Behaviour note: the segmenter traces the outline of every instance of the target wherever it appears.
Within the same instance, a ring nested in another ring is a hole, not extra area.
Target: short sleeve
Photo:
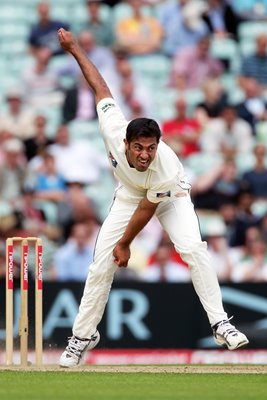
[[[97,111],[99,120],[100,128],[105,138],[113,137],[124,128],[126,129],[128,122],[125,118],[121,110],[116,103],[113,98],[104,98],[99,101],[97,105]]]

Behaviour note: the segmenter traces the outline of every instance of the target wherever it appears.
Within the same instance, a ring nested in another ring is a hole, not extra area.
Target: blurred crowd
[[[95,239],[111,204],[116,183],[112,175],[99,130],[93,94],[81,74],[78,66],[71,56],[63,53],[57,39],[57,31],[60,26],[70,30],[75,34],[80,45],[105,78],[115,98],[128,119],[144,116],[156,119],[163,131],[163,139],[171,146],[183,163],[192,188],[191,193],[199,219],[201,232],[210,250],[212,261],[220,282],[267,282],[267,23],[267,0],[132,0],[116,1],[88,0],[41,2],[34,0],[0,0],[0,241],[0,278],[5,275],[5,241],[7,237],[22,236],[37,236],[42,238],[44,249],[44,279],[63,281],[84,281],[93,257]],[[127,279],[155,282],[190,282],[189,270],[154,217],[133,242],[129,268],[117,270],[116,279]],[[16,265],[19,269],[19,247],[15,254]],[[30,272],[34,267],[34,256],[30,261]]]

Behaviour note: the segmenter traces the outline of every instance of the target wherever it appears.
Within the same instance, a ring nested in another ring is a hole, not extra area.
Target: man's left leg
[[[169,235],[174,245],[176,250],[181,256],[184,261],[188,264],[191,274],[192,281],[197,294],[206,312],[213,331],[215,342],[220,345],[225,345],[231,350],[241,347],[248,343],[246,336],[237,330],[234,326],[229,323],[229,319],[223,307],[222,298],[220,289],[216,273],[212,265],[206,242],[202,241],[200,233],[198,219],[189,195],[186,195],[175,200],[159,204],[156,214],[163,227]]]

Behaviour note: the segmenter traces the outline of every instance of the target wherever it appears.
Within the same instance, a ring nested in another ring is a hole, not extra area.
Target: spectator
[[[266,146],[260,143],[256,144],[254,148],[255,162],[253,169],[249,170],[244,173],[242,178],[244,182],[251,192],[254,197],[254,200],[263,200],[261,199],[267,200],[267,179],[266,156]]]
[[[42,155],[46,150],[47,146],[53,143],[53,140],[48,137],[47,130],[47,119],[44,115],[40,114],[39,114],[35,117],[34,124],[34,132],[33,137],[28,139],[24,140],[25,152],[26,157],[28,161],[29,161],[38,155]]]
[[[235,229],[235,223],[237,212],[237,204],[232,203],[229,201],[230,202],[225,202],[219,206],[218,211],[220,217],[223,221],[226,228],[225,235],[228,245],[230,245],[231,240],[233,236],[233,233]]]
[[[267,4],[266,0],[261,0],[260,2],[257,0],[234,0],[231,2],[232,6],[237,14],[244,18],[245,18],[249,20],[264,20],[264,19],[267,14]]]
[[[40,223],[40,225],[45,223],[46,217],[44,212],[38,208],[35,202],[35,191],[34,187],[30,186],[24,186],[18,204],[16,204],[15,209],[18,221],[18,228],[22,229],[24,225],[25,220]]]
[[[86,3],[87,19],[84,23],[77,24],[73,27],[73,31],[78,33],[82,31],[90,31],[93,35],[98,46],[111,47],[114,41],[114,37],[113,24],[110,17],[110,13],[106,13],[104,17],[103,12],[101,12],[103,8],[108,6],[105,4],[103,4],[101,0],[87,0]]]
[[[106,48],[95,45],[95,40],[91,32],[86,31],[82,31],[79,35],[77,40],[87,56],[102,73],[106,80],[109,84],[112,90],[121,101],[121,106],[123,107],[122,95],[121,90],[122,82],[127,78],[134,79],[135,87],[135,91],[142,92],[142,99],[144,96],[144,86],[133,70],[129,61],[128,53],[119,46],[115,46],[112,51]],[[72,77],[74,81],[73,86],[66,90],[65,104],[63,106],[63,120],[67,121],[71,120],[76,112],[77,100],[77,89],[85,83],[77,63],[71,57],[68,64],[58,70],[59,77],[66,76]],[[86,112],[92,115],[96,113],[94,105],[93,109],[90,103]],[[91,103],[89,97],[90,90],[87,87],[87,101]]]
[[[87,83],[83,75],[80,73],[77,83],[73,86],[66,90],[62,109],[63,119],[63,123],[67,123],[73,120],[86,121],[90,121],[96,119],[96,110],[94,100],[94,96]]]
[[[7,107],[6,111],[1,113],[0,118],[0,131],[4,131],[9,132],[10,136],[16,137],[23,140],[30,138],[34,136],[34,122],[36,115],[29,107],[25,105],[25,97],[22,90],[16,87],[10,87],[5,95]]]
[[[237,40],[238,26],[243,20],[235,11],[229,1],[225,0],[207,0],[208,6],[203,14],[203,19],[206,23],[211,33],[219,37],[231,37]]]
[[[59,218],[60,209],[64,208],[67,201],[67,190],[65,182],[61,175],[60,175],[56,169],[54,157],[45,151],[40,157],[40,164],[32,174],[33,176],[31,184],[34,190],[34,199],[38,207],[43,210],[46,217],[50,224],[61,226],[62,222]]]
[[[98,223],[98,218],[96,210],[97,208],[93,201],[89,197],[86,193],[85,189],[85,185],[79,182],[72,181],[74,182],[67,182],[67,192],[66,201],[60,204],[58,211],[58,221],[63,230],[63,235],[65,240],[69,237],[73,224],[86,221],[91,219],[97,223]]]
[[[124,113],[129,120],[136,118],[143,117],[144,115],[148,115],[152,116],[153,111],[151,105],[152,101],[149,101],[149,96],[148,98],[149,93],[143,88],[136,86],[134,80],[130,77],[122,80],[120,88],[121,91],[120,94],[122,106],[121,107]]]
[[[115,271],[114,278],[115,281],[139,281],[140,279],[140,278],[136,271],[130,266],[127,267],[129,268],[119,269],[118,269]]]
[[[139,91],[139,87],[143,88],[144,86],[140,77],[133,68],[130,62],[128,52],[120,46],[115,45],[112,50],[114,58],[115,64],[114,63],[115,68],[107,73],[105,77],[112,89],[112,93],[114,93],[119,100],[122,96],[121,89],[122,83],[125,79],[129,79],[133,80],[135,85],[135,89]],[[123,107],[123,101],[121,100],[120,106]]]
[[[2,167],[5,163],[5,152],[3,147],[3,143],[4,143],[8,140],[14,138],[12,134],[8,131],[4,130],[0,130],[0,167]]]
[[[229,242],[232,247],[242,246],[245,244],[246,230],[251,227],[259,227],[261,222],[261,217],[255,214],[252,207],[254,200],[253,196],[249,190],[243,190],[240,194],[238,199],[236,216],[233,227],[232,231],[232,235]]]
[[[183,260],[180,255],[176,250],[171,241],[168,235],[165,230],[162,229],[162,226],[157,233],[158,238],[157,243],[157,245],[154,244],[154,249],[151,253],[150,251],[149,257],[147,261],[147,265],[152,265],[155,261],[155,259],[156,249],[162,245],[170,246],[171,251],[171,255],[170,256],[171,260],[186,267],[188,267],[188,265]]]
[[[110,82],[110,86],[112,89],[112,93],[116,95],[121,109],[122,109],[130,120],[135,115],[154,115],[154,106],[153,97],[150,91],[143,81],[142,76],[136,72],[130,62],[128,52],[123,49],[119,46],[115,46],[113,49],[113,53],[115,58],[115,71],[111,71],[110,75],[105,79]]]
[[[163,140],[170,145],[171,148],[180,156],[184,158],[194,153],[199,151],[198,140],[199,142],[200,126],[196,120],[187,116],[187,106],[186,101],[184,97],[178,97],[175,103],[176,114],[175,119],[163,122],[162,127],[163,136]]]
[[[0,198],[3,200],[7,200],[11,204],[15,205],[19,199],[23,188],[27,181],[27,174],[25,158],[24,152],[24,148],[22,142],[16,138],[5,140],[5,142],[2,145],[4,152],[5,163],[0,168]]]
[[[247,121],[251,125],[254,136],[257,134],[257,127],[260,122],[266,121],[267,117],[267,111],[266,113],[267,104],[263,95],[263,89],[257,80],[253,78],[247,78],[244,82],[243,89],[245,97],[243,101],[236,106],[239,117]]]
[[[254,78],[261,86],[266,87],[267,83],[267,56],[266,52],[267,44],[267,34],[259,34],[256,39],[256,50],[254,54],[247,56],[243,59],[241,64],[239,82],[242,88],[245,88],[245,85],[247,78]]]
[[[114,56],[111,50],[107,48],[96,45],[95,39],[92,32],[86,31],[81,31],[78,35],[77,40],[80,46],[86,54],[87,56],[93,63],[102,73],[105,76],[110,76],[110,74],[114,75],[115,65],[115,61]],[[78,65],[74,59],[70,56],[67,56],[69,60],[65,64],[64,66],[59,68],[58,71],[58,76],[69,76],[75,79],[80,75],[80,70]]]
[[[69,130],[67,125],[60,125],[57,130],[55,139],[55,143],[48,147],[48,152],[55,156],[56,168],[58,172],[66,182],[79,182],[85,184],[93,184],[99,180],[101,171],[107,168],[108,164],[106,158],[95,148],[87,141],[83,140],[71,140]]]
[[[142,12],[143,0],[129,0],[129,3],[132,8],[133,16],[128,18],[123,18],[117,22],[115,29],[116,40],[118,44],[125,48],[129,53],[131,55],[145,55],[154,53],[159,51],[161,47],[163,36],[163,31],[161,25],[155,17],[144,15]]]
[[[261,225],[260,225],[262,236],[266,244],[267,242],[267,211],[263,216],[261,220]]]
[[[251,227],[246,230],[245,235],[245,243],[243,251],[243,256],[233,269],[231,278],[233,282],[267,282],[267,253],[266,244],[262,238],[261,233],[259,229],[255,227]]]
[[[145,281],[152,282],[190,282],[190,273],[188,269],[184,264],[180,264],[172,260],[172,247],[173,247],[171,243],[161,243],[157,249],[155,253],[155,260],[153,264],[147,266],[145,270],[140,274],[141,279]]]
[[[223,163],[207,172],[207,173],[201,176],[193,182],[191,192],[194,199],[195,208],[204,209],[216,210],[224,204],[229,203],[236,204],[241,190],[241,183],[237,171],[236,165],[232,159],[226,159]]]
[[[89,242],[95,234],[95,227],[93,223],[83,223],[74,224],[72,230],[69,240],[58,249],[54,257],[54,266],[56,278],[59,281],[84,281],[87,276],[89,266],[93,258],[93,246]]]
[[[37,4],[38,22],[31,29],[29,39],[29,43],[30,47],[34,54],[38,48],[47,47],[51,55],[53,56],[61,54],[64,54],[61,47],[58,42],[57,37],[57,32],[60,27],[64,27],[65,29],[69,29],[68,24],[62,21],[55,21],[50,18],[50,7],[48,2],[41,1],[41,2]]]
[[[222,110],[227,103],[227,94],[218,78],[208,78],[203,82],[202,86],[202,90],[204,97],[203,101],[196,105],[194,112],[195,117],[199,123],[204,130],[209,121],[220,116]]]
[[[219,218],[213,217],[209,220],[205,229],[205,235],[208,247],[214,267],[215,267],[219,282],[229,282],[231,279],[232,270],[240,256],[240,252],[236,249],[229,248],[226,236],[226,227],[223,221]]]
[[[54,67],[51,65],[51,53],[47,47],[38,47],[34,54],[34,62],[32,66],[25,69],[22,76],[22,82],[25,92],[26,102],[36,109],[51,106],[62,106],[63,95],[58,77]]]
[[[229,104],[224,107],[221,113],[221,116],[209,122],[206,126],[206,128],[201,137],[201,147],[203,152],[209,152],[226,154],[247,153],[253,149],[254,140],[251,127],[246,121],[238,117],[236,107]]]
[[[155,261],[153,256],[160,243],[162,240],[163,229],[156,217],[152,217],[152,218],[142,231],[138,234],[132,243],[131,247],[131,251],[130,266],[138,273],[142,271],[148,264],[150,265]]]
[[[177,0],[173,2],[164,2],[159,11],[159,19],[164,31],[162,50],[164,54],[171,58],[178,54],[183,49],[195,45],[203,35],[207,34],[208,30],[205,23],[199,23],[191,24],[196,20],[192,16],[192,10],[194,12],[199,10],[195,0],[191,6],[187,0]]]
[[[5,254],[5,247],[3,243],[1,243],[0,252],[0,279],[1,281],[5,279],[6,275],[6,270],[5,263],[6,259]],[[13,272],[14,270],[14,276],[18,277],[16,276],[18,276],[17,270],[16,272],[14,267]]]
[[[56,203],[60,203],[66,199],[66,187],[65,182],[62,176],[57,172],[55,162],[54,156],[48,153],[42,154],[42,164],[40,170],[37,174],[36,178],[35,193],[35,199],[39,200],[50,201]]]
[[[19,231],[18,229],[16,236],[29,237],[37,237],[41,239],[43,248],[42,263],[43,268],[42,275],[44,281],[51,280],[55,280],[55,274],[54,269],[52,264],[54,255],[58,248],[58,242],[60,235],[60,230],[58,227],[52,226],[36,219],[27,219],[27,218],[23,221],[23,225]],[[34,279],[35,273],[36,262],[34,249],[29,252],[28,259],[29,277]],[[19,264],[21,260],[21,256],[19,246],[16,246],[14,253],[14,260]]]
[[[0,218],[0,246],[1,252],[5,257],[5,240],[10,237],[14,237],[19,236],[17,227],[18,223],[18,220],[15,209],[9,201],[4,199],[0,198],[0,205],[1,209]],[[15,275],[17,278],[17,267],[15,264]],[[4,267],[5,263],[4,261],[3,265]],[[5,270],[5,266],[3,269]]]
[[[188,47],[180,51],[175,55],[172,66],[170,80],[170,85],[179,89],[197,88],[201,86],[204,80],[211,77],[215,78],[220,76],[224,71],[223,64],[209,55],[210,41],[210,37],[206,36],[200,39],[196,45]]]

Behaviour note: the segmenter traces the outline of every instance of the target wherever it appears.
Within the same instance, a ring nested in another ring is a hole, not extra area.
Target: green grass
[[[212,374],[154,373],[119,373],[57,372],[43,372],[0,371],[0,400],[34,400],[43,399],[56,400],[60,399],[69,400],[143,400],[173,400],[178,399],[189,400],[242,400],[267,400],[267,375],[253,374]]]

